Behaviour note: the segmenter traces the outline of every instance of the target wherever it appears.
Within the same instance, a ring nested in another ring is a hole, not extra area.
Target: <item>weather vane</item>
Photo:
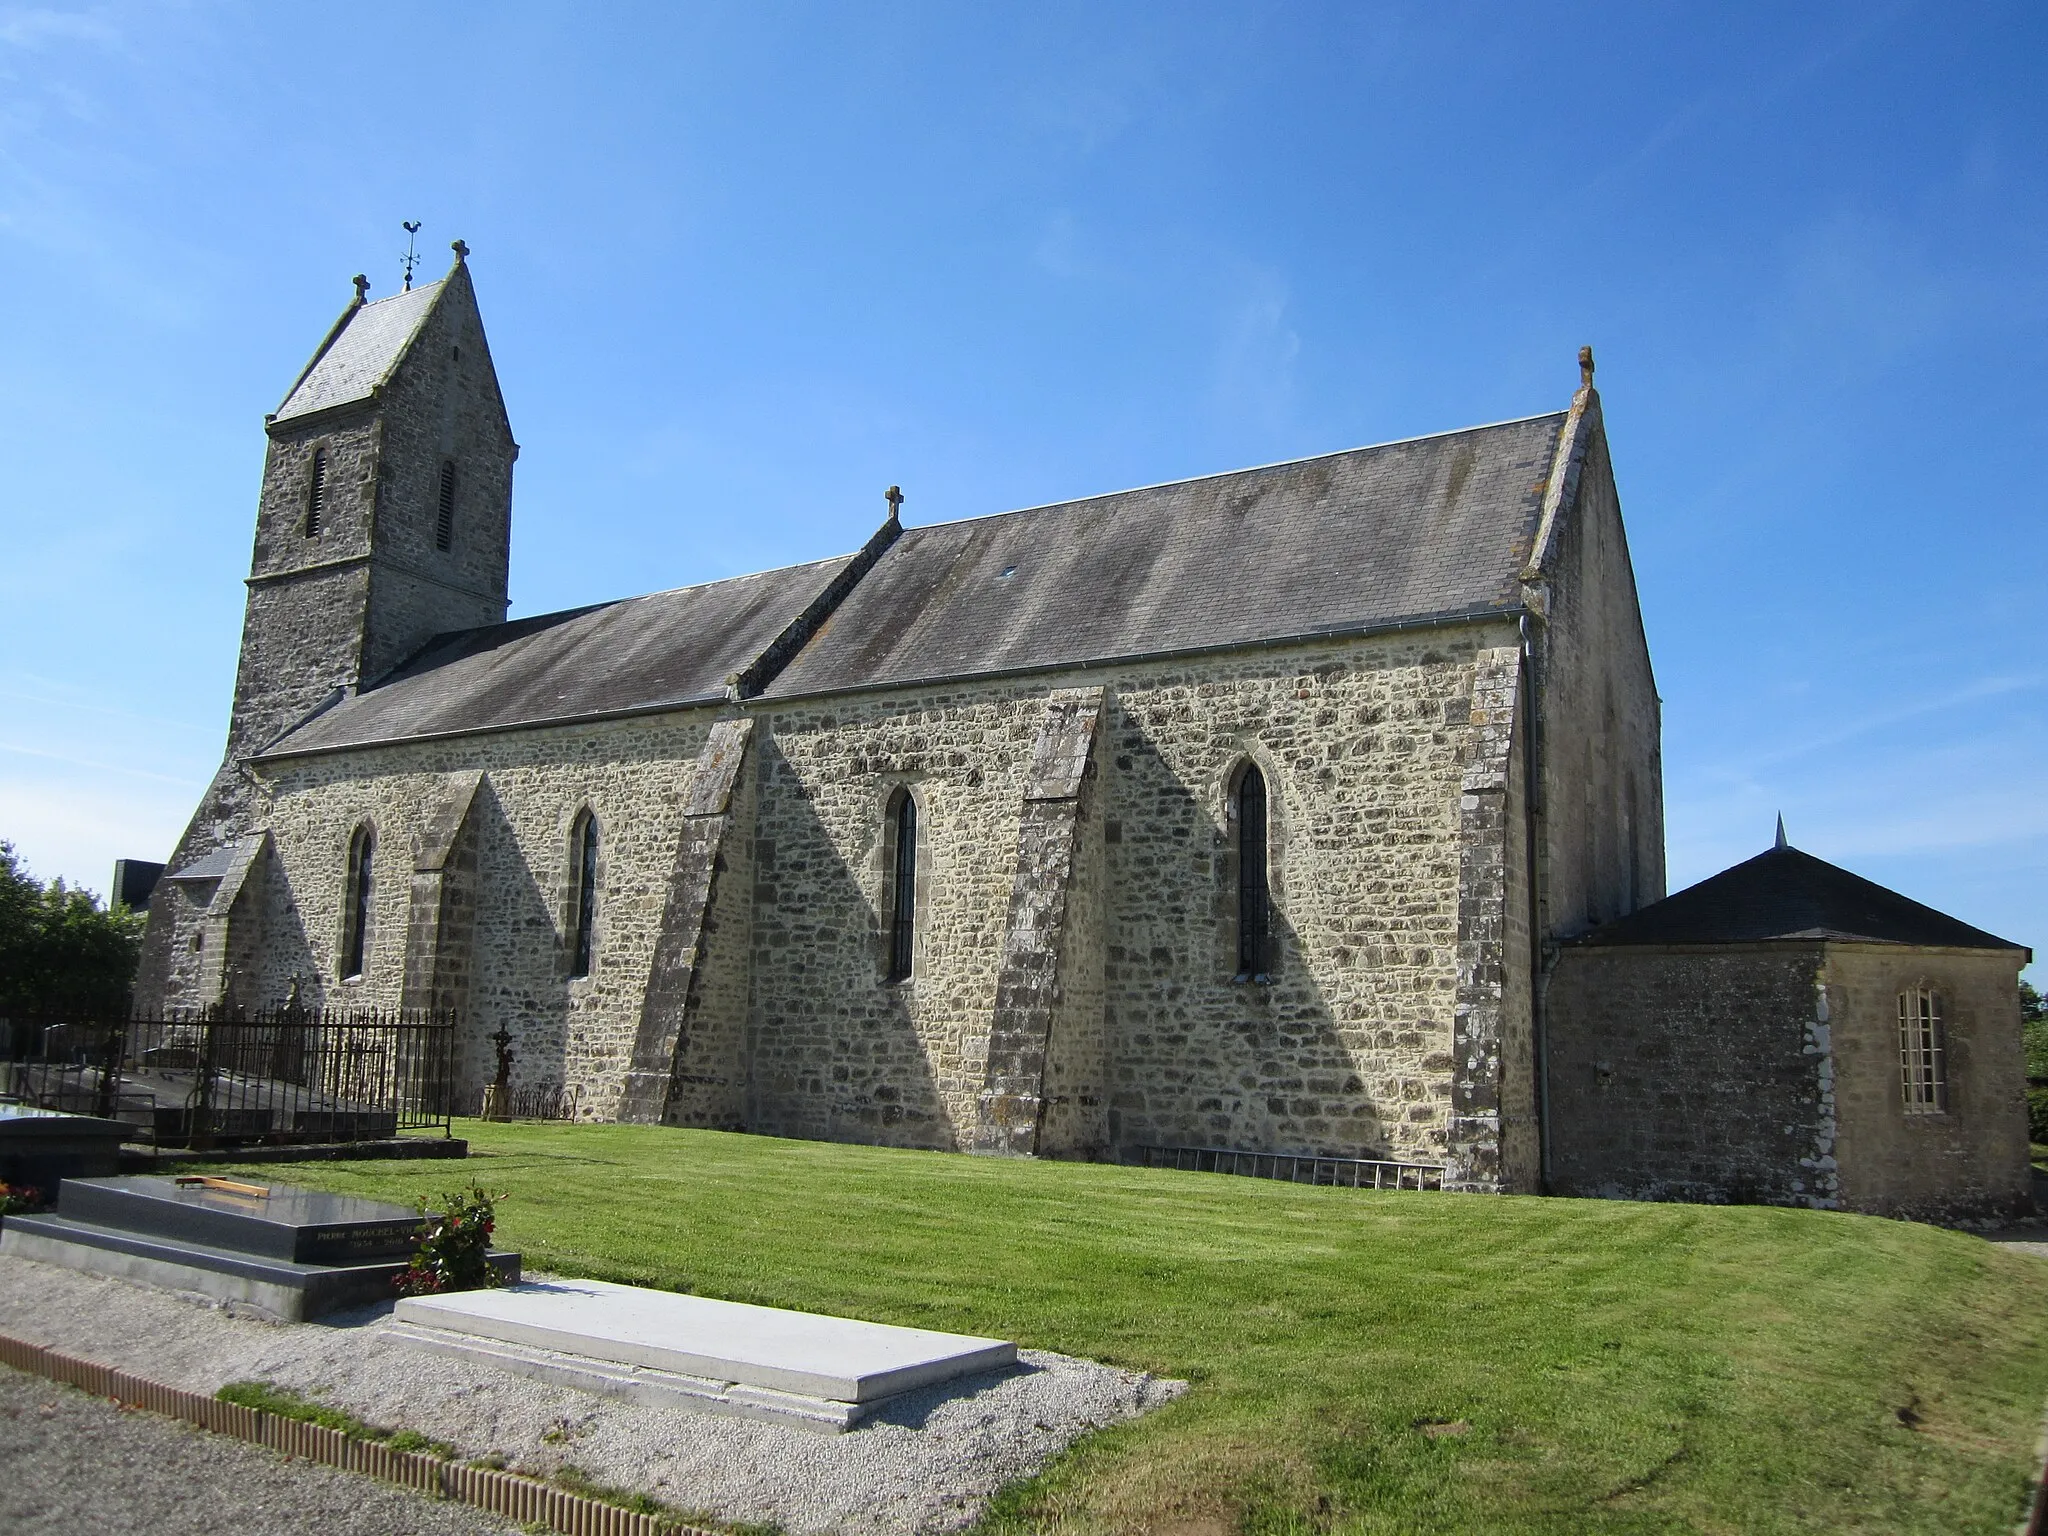
[[[410,291],[414,269],[418,259],[414,246],[414,238],[422,226],[420,221],[404,221],[401,226],[408,233],[408,248],[403,257],[403,275],[404,291]]]

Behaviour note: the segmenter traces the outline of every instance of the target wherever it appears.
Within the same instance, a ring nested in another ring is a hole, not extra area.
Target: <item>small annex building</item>
[[[1782,825],[1776,848],[1561,945],[1548,992],[1553,1193],[1648,1199],[1812,1205],[1902,1217],[1993,1218],[2030,1214],[2032,1197],[2017,979],[2032,953],[1784,843]]]

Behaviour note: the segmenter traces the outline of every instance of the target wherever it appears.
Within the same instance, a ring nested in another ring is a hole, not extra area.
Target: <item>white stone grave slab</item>
[[[557,1280],[439,1296],[405,1298],[397,1304],[394,1334],[410,1343],[593,1391],[703,1410],[786,1421],[828,1430],[846,1429],[897,1395],[1014,1364],[1015,1343],[777,1309],[595,1281]]]

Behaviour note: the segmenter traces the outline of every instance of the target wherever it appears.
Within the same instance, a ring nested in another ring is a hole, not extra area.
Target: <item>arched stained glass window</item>
[[[893,848],[892,895],[889,929],[889,955],[888,980],[898,981],[910,978],[913,966],[916,911],[916,862],[917,812],[915,800],[908,790],[899,790],[890,812]]]
[[[570,976],[576,978],[588,976],[592,966],[597,898],[597,866],[600,841],[599,828],[593,813],[587,807],[578,816],[572,829],[571,844],[573,879],[570,943]]]
[[[339,974],[345,979],[361,976],[364,972],[372,913],[375,836],[374,829],[366,823],[357,828],[351,839],[344,899],[344,919]]]
[[[1238,780],[1233,805],[1236,838],[1238,967],[1241,978],[1263,977],[1271,971],[1269,860],[1268,855],[1268,806],[1266,781],[1256,765],[1246,764]]]

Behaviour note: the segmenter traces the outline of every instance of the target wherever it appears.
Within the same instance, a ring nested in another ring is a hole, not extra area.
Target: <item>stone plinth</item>
[[[392,1300],[394,1278],[407,1267],[420,1221],[408,1207],[251,1180],[233,1180],[269,1190],[268,1196],[191,1185],[180,1187],[172,1177],[147,1176],[62,1182],[56,1215],[10,1218],[0,1236],[0,1252],[240,1303],[286,1321],[300,1321],[332,1310]],[[519,1279],[518,1254],[492,1254],[492,1267],[509,1283]]]

